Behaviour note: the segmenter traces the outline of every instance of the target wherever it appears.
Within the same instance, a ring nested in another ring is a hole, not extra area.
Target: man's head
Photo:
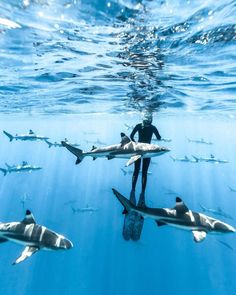
[[[150,126],[152,123],[152,118],[153,120],[152,113],[148,112],[146,112],[143,114],[143,119],[141,120],[143,120],[142,124],[144,125],[142,126]]]

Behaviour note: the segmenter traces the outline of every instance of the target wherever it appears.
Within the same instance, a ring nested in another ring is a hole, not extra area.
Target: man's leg
[[[142,190],[140,195],[139,204],[140,205],[145,205],[145,194],[147,179],[147,174],[150,163],[151,158],[145,158],[144,160],[143,158],[142,173]]]
[[[138,177],[140,169],[141,163],[141,159],[137,159],[139,160],[135,161],[134,165],[135,165],[134,171],[132,179],[132,189],[130,194],[130,198],[131,202],[136,203],[135,200],[135,190]]]

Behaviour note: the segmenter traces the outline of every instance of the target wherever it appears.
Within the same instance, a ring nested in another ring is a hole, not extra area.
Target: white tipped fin
[[[27,224],[34,224],[36,223],[33,215],[30,210],[26,210],[26,214],[24,220],[23,218],[22,223]]]
[[[17,264],[21,262],[30,257],[40,249],[37,247],[27,246],[23,251],[20,257],[15,260],[17,261],[13,262],[13,265]]]
[[[142,155],[138,155],[131,157],[128,161],[125,166],[127,166],[125,167],[129,166],[142,157],[140,156]]]
[[[198,242],[202,242],[206,237],[206,232],[204,231],[192,231],[194,237],[194,241],[200,243]]]

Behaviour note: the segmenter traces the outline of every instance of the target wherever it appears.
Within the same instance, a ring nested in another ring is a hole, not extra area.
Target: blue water
[[[87,150],[99,140],[108,145],[120,142],[120,131],[130,134],[124,124],[132,126],[140,122],[142,111],[148,110],[153,112],[153,121],[162,136],[173,140],[160,143],[170,148],[171,152],[153,160],[150,166],[146,194],[147,204],[152,207],[173,207],[176,195],[180,195],[190,209],[202,212],[200,205],[215,209],[219,207],[235,219],[219,218],[235,227],[236,194],[229,187],[236,189],[235,131],[236,57],[236,2],[224,0],[216,1],[114,1],[10,0],[0,2],[0,130],[6,130],[13,134],[27,133],[29,129],[58,142],[66,137],[71,142],[80,144],[82,149]],[[10,242],[0,244],[0,294],[13,295],[50,294],[128,294],[174,294],[233,295],[236,291],[235,273],[236,247],[235,234],[218,236],[210,235],[200,244],[194,243],[192,233],[175,229],[167,226],[158,228],[152,220],[146,220],[140,242],[125,242],[122,237],[123,216],[121,207],[111,190],[112,186],[128,197],[131,187],[131,173],[124,176],[122,170],[127,161],[85,158],[79,166],[74,165],[75,157],[63,148],[50,148],[43,142],[10,142],[3,132],[0,137],[0,167],[10,164],[19,164],[24,160],[44,168],[38,172],[0,175],[0,218],[2,222],[21,221],[27,207],[32,211],[37,222],[65,235],[73,242],[74,247],[71,251],[51,252],[41,251],[19,265],[11,265],[23,250],[22,246]],[[169,156],[180,157],[195,155],[199,157],[209,157],[211,153],[230,162],[225,164],[173,162]],[[82,208],[88,205],[98,210],[91,213],[73,213],[72,208]],[[212,146],[188,142],[188,138],[212,141]],[[136,191],[138,196],[141,186],[139,178]],[[25,204],[21,202],[26,195]]]

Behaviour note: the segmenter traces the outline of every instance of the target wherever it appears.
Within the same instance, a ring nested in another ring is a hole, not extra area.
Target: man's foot
[[[143,192],[141,192],[140,197],[138,203],[138,207],[146,207],[145,202],[145,193]]]
[[[130,200],[133,205],[136,205],[135,192],[134,190],[131,190],[130,196]]]

